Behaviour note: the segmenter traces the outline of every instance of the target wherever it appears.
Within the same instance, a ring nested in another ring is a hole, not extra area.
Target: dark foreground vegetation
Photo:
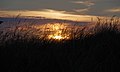
[[[118,26],[111,21],[110,23],[103,22],[105,23],[101,24],[101,22],[98,22],[96,26],[93,28],[91,29],[95,32],[93,34],[80,36],[80,38],[63,41],[47,40],[43,40],[36,38],[38,37],[24,38],[20,38],[20,36],[19,35],[15,35],[13,34],[11,38],[6,40],[5,37],[9,35],[10,34],[5,34],[3,35],[1,31],[0,37],[0,41],[1,57],[2,68],[4,68],[4,71],[2,72],[119,72],[120,62],[120,38],[120,32],[118,28]]]

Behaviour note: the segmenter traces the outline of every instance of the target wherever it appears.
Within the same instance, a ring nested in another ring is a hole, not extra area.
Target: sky
[[[0,0],[0,16],[3,15],[13,15],[22,14],[24,16],[41,16],[51,18],[66,19],[70,20],[75,19],[75,20],[79,18],[81,20],[89,20],[88,18],[92,17],[101,16],[109,16],[118,15],[116,16],[120,17],[120,0]]]

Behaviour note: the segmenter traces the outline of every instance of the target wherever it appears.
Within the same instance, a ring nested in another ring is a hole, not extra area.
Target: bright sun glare
[[[64,39],[68,39],[68,36],[67,35],[69,34],[63,33],[64,28],[65,29],[66,29],[66,25],[64,24],[54,23],[56,24],[49,24],[47,25],[47,29],[49,29],[49,32],[47,32],[51,34],[48,34],[48,38],[51,39],[60,40]],[[53,33],[50,33],[51,32]]]
[[[52,35],[49,35],[50,40],[51,38],[53,39],[60,40],[65,38],[60,35],[54,35],[56,36]]]
[[[65,40],[70,39],[71,33],[70,34],[71,30],[71,25],[67,23],[61,23],[63,24],[59,23],[50,23],[40,26],[35,26],[36,29],[40,29],[40,33],[36,34],[40,36],[40,38],[44,37],[47,39],[61,40]],[[42,34],[41,35],[41,33],[42,33]],[[42,36],[43,37],[41,37],[41,36]]]
[[[55,36],[52,38],[57,39],[62,39],[64,37],[60,36]]]

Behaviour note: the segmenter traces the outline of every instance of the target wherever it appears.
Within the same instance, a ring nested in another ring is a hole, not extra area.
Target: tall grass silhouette
[[[120,33],[119,26],[120,22],[119,19],[112,17],[109,21],[104,19],[102,20],[101,21],[98,17],[98,21],[88,30],[88,28],[87,27],[83,27],[83,28],[74,32],[70,31],[71,33],[70,38],[71,36],[71,39],[58,41],[53,39],[39,38],[38,36],[34,35],[29,36],[29,33],[35,33],[33,32],[29,32],[32,30],[31,29],[26,32],[23,32],[24,29],[19,30],[18,28],[14,29],[13,32],[6,32],[0,31],[0,39],[1,57],[2,67],[4,67],[7,72],[91,72],[114,72],[119,70],[120,62],[119,58],[120,54]],[[21,32],[22,30],[23,34],[21,36]],[[90,32],[86,32],[86,30],[88,31]]]

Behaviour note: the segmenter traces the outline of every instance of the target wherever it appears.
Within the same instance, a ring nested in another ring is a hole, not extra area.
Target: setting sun
[[[63,38],[62,36],[56,36],[52,37],[55,39],[59,39],[59,40]]]
[[[54,35],[56,36],[52,35],[49,35],[49,38],[51,39],[60,40],[65,38],[60,35]]]
[[[55,23],[53,24],[49,24],[45,25],[45,29],[46,28],[50,30],[45,31],[47,29],[44,30],[46,34],[48,35],[48,39],[55,39],[56,40],[67,39],[66,34],[65,36],[66,33],[63,33],[63,30],[66,29],[67,24],[63,23],[65,24]],[[69,34],[67,34],[67,35],[68,35]]]

